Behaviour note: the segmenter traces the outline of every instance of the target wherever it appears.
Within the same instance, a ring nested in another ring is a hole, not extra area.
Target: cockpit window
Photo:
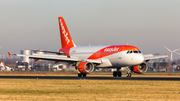
[[[133,53],[133,51],[130,51],[130,53]]]
[[[140,53],[142,52],[140,51],[135,51],[131,50],[126,52],[128,53],[126,54],[137,53],[135,54]]]

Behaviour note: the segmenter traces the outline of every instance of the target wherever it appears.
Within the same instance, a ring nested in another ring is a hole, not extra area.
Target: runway
[[[81,77],[69,76],[0,76],[0,79],[57,79],[62,80],[60,79],[71,80],[80,80],[84,79],[85,80],[154,80],[169,81],[180,81],[180,77],[83,77],[79,78]]]

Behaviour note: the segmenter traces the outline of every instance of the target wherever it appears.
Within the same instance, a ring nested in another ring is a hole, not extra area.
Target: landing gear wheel
[[[78,77],[81,77],[81,74],[78,73]]]
[[[82,74],[84,78],[85,76],[86,78],[86,74]]]
[[[86,74],[84,73],[78,73],[78,77],[86,77]]]
[[[122,76],[122,72],[120,70],[118,73],[118,77],[121,77]]]
[[[113,73],[113,77],[117,77],[118,73],[119,72],[114,71]]]
[[[126,73],[126,77],[129,77],[129,73]]]
[[[131,77],[131,73],[127,73],[126,76],[127,77]]]

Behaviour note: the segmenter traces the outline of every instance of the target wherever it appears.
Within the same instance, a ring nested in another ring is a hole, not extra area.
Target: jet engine
[[[148,69],[148,67],[146,63],[142,63],[142,64],[136,66],[132,66],[134,67],[132,68],[134,72],[140,74],[145,73]]]
[[[79,72],[87,74],[87,73],[91,73],[94,69],[94,65],[90,62],[86,61],[87,62],[80,62],[78,67],[76,68],[80,71]]]

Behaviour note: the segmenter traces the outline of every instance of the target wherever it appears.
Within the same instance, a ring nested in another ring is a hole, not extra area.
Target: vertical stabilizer
[[[72,40],[67,27],[63,18],[64,17],[58,17],[60,32],[61,44],[62,48],[68,48],[75,47],[75,45]]]

